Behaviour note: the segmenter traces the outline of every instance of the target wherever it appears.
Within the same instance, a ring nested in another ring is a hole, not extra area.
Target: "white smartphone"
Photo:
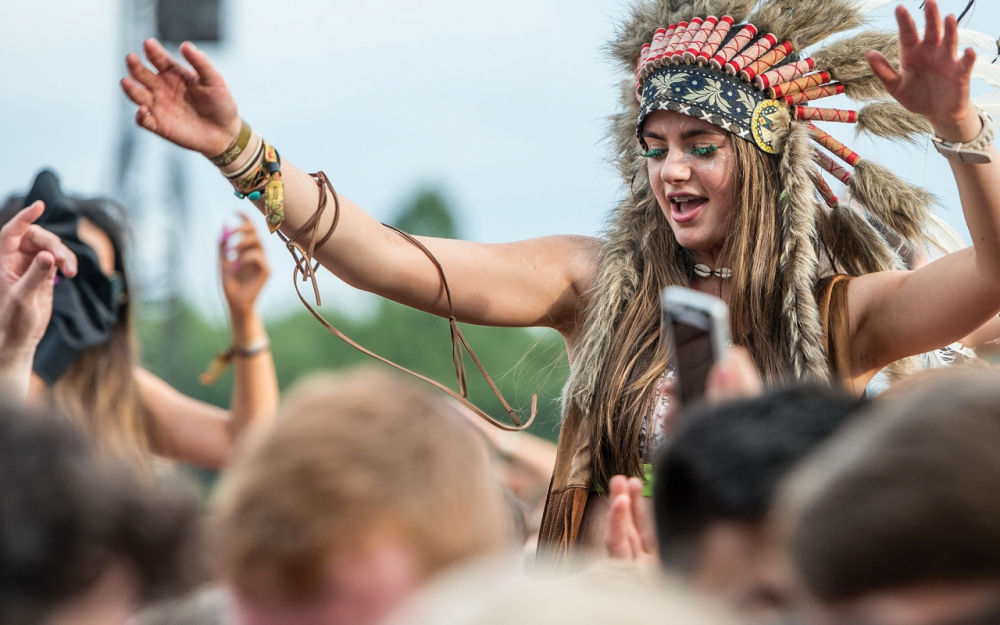
[[[671,361],[677,381],[677,395],[681,404],[688,404],[702,397],[705,393],[707,378],[712,365],[722,358],[730,343],[729,316],[727,303],[717,297],[682,287],[668,287],[662,291],[663,330],[665,340],[671,355]]]

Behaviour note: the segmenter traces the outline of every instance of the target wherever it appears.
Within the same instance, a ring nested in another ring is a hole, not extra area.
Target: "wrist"
[[[5,352],[0,361],[0,388],[22,400],[27,394],[32,371],[35,352],[35,346],[29,347],[19,347]]]
[[[240,345],[254,341],[266,335],[263,322],[252,307],[247,309],[237,308],[231,309],[230,313],[231,319],[231,329],[232,341],[234,345]]]
[[[202,153],[207,159],[212,160],[224,153],[237,141],[243,128],[244,122],[238,115],[222,131],[220,141]]]
[[[937,137],[951,143],[967,143],[972,141],[979,135],[983,128],[983,123],[976,109],[970,104],[961,116],[945,120],[928,118],[929,122],[934,130]]]

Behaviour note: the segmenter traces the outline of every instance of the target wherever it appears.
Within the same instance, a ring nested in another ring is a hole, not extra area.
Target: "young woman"
[[[922,40],[909,13],[899,8],[900,44],[872,35],[826,51],[830,71],[811,74],[813,66],[793,52],[862,23],[861,8],[850,0],[725,0],[693,4],[709,6],[708,15],[693,15],[692,3],[661,0],[640,5],[615,46],[630,72],[644,53],[629,104],[616,123],[619,164],[631,192],[616,212],[604,240],[575,236],[551,237],[500,245],[420,238],[444,268],[457,320],[482,325],[551,327],[563,334],[572,364],[556,466],[539,551],[550,559],[567,556],[577,540],[601,546],[607,500],[591,486],[606,487],[612,474],[640,475],[657,427],[658,383],[667,365],[659,336],[659,290],[676,283],[720,296],[731,304],[734,343],[747,347],[765,380],[832,375],[857,392],[885,365],[959,340],[1000,311],[1000,157],[991,144],[981,147],[993,160],[985,165],[950,161],[975,246],[913,272],[879,271],[895,266],[891,253],[855,207],[838,203],[815,172],[811,136],[835,145],[795,116],[817,114],[798,110],[733,75],[714,67],[670,63],[672,53],[697,44],[720,54],[735,45],[733,60],[757,67],[758,56],[742,58],[751,48],[788,57],[771,61],[774,69],[801,69],[827,93],[845,90],[861,99],[878,99],[887,92],[903,106],[887,117],[913,121],[907,128],[925,126],[958,152],[991,130],[968,100],[974,52],[958,57],[956,18],[942,19],[933,0],[926,2],[927,36]],[[322,192],[330,208],[339,200],[339,223],[323,242],[337,212],[328,207],[320,217],[315,260],[353,286],[444,317],[452,311],[438,274],[423,252],[283,158],[283,215],[273,199],[257,201],[273,225],[292,238],[311,225]],[[157,41],[144,43],[151,71],[132,53],[122,87],[138,107],[136,123],[168,140],[213,159],[240,189],[267,192],[260,176],[250,181],[240,172],[255,171],[262,141],[241,123],[234,98],[204,53],[188,43],[180,49],[190,68],[175,61]],[[835,152],[857,165],[851,186],[854,198],[904,236],[919,237],[921,211],[927,209],[927,196],[846,149]],[[682,35],[697,26],[706,26],[707,40]],[[849,177],[826,156],[826,166],[845,182]],[[875,47],[898,59],[898,69],[880,52],[863,53]],[[818,94],[805,85],[805,101]],[[820,206],[817,188],[831,208]]]
[[[235,374],[232,404],[228,411],[185,396],[139,365],[132,319],[131,282],[124,257],[127,235],[123,211],[107,199],[77,199],[64,196],[54,175],[47,171],[40,173],[27,198],[12,198],[2,216],[7,218],[26,201],[42,200],[46,207],[37,224],[59,236],[76,254],[80,271],[72,278],[61,277],[55,288],[52,318],[37,350],[28,395],[29,402],[55,404],[105,449],[148,467],[151,455],[213,469],[225,467],[239,439],[252,427],[272,422],[278,402],[277,380],[262,322],[253,305],[269,273],[263,249],[251,223],[244,215],[242,225],[220,248],[221,275],[232,322]]]

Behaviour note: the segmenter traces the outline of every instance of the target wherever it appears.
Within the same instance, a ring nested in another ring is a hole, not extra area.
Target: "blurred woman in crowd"
[[[223,240],[220,250],[222,280],[232,323],[232,347],[227,351],[236,368],[230,411],[188,397],[140,366],[132,317],[134,294],[125,256],[128,233],[122,209],[106,199],[76,199],[64,196],[54,173],[42,171],[27,197],[11,197],[0,214],[0,221],[6,222],[23,206],[42,199],[46,210],[36,223],[59,236],[77,256],[80,269],[73,279],[59,275],[54,289],[52,318],[36,352],[28,402],[55,404],[93,437],[101,448],[147,465],[151,455],[213,469],[225,467],[237,441],[252,426],[272,421],[278,402],[277,380],[263,324],[253,305],[270,272],[264,252],[253,226],[244,215],[242,226]]]

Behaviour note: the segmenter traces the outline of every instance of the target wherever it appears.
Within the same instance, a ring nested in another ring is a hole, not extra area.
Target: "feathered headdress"
[[[654,223],[648,213],[660,210],[651,193],[638,147],[644,118],[655,110],[671,110],[708,121],[780,159],[782,240],[780,270],[784,288],[783,321],[784,342],[789,345],[794,377],[824,379],[828,376],[822,329],[814,291],[821,270],[820,251],[837,272],[856,275],[901,267],[901,257],[885,238],[914,243],[921,238],[934,198],[876,163],[866,160],[820,128],[821,123],[853,123],[859,131],[891,140],[915,142],[932,131],[929,124],[890,99],[866,62],[867,50],[878,50],[895,63],[899,59],[898,35],[870,30],[823,45],[829,36],[863,26],[867,12],[887,4],[886,0],[647,0],[638,3],[612,46],[612,52],[633,77],[624,86],[624,110],[612,120],[619,169],[633,189],[611,217],[602,252],[602,262],[564,400],[587,413],[621,312],[640,282],[642,249]],[[857,111],[818,107],[817,101],[840,93],[868,105]],[[840,202],[824,178],[828,174],[848,187],[850,202]],[[1000,82],[1000,69],[976,67]],[[996,42],[979,33],[981,41],[996,47]],[[967,43],[973,31],[962,31]],[[819,45],[810,55],[804,50]]]

